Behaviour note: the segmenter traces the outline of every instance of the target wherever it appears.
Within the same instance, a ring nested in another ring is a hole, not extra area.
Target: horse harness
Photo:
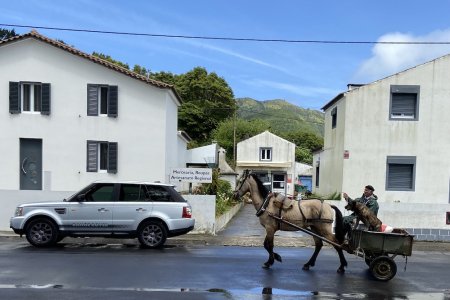
[[[322,199],[320,199],[321,204],[319,212],[318,218],[315,218],[307,219],[301,207],[301,201],[298,201],[298,205],[300,212],[302,215],[303,219],[307,225],[311,225],[315,222],[326,223],[333,223],[333,220],[329,219],[322,219],[323,206],[324,200]],[[305,200],[303,201],[307,201],[309,200]]]
[[[333,223],[333,219],[322,219],[323,206],[324,200],[320,199],[321,203],[318,218],[313,218],[307,219],[302,209],[301,204],[302,201],[309,201],[307,200],[299,200],[298,203],[299,210],[302,216],[302,220],[304,220],[305,225],[309,226],[315,223]],[[255,216],[259,217],[266,211],[268,204],[269,206],[270,199],[273,195],[273,193],[269,193],[264,200],[261,206],[257,211]],[[278,218],[283,220],[282,216],[283,206],[281,205],[278,212]],[[278,225],[278,230],[281,230],[281,225],[282,221],[279,220],[277,221]],[[284,198],[282,201],[286,200]]]

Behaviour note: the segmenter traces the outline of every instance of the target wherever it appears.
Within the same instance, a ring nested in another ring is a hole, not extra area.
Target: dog
[[[381,231],[382,223],[370,209],[365,205],[359,202],[355,201],[349,201],[345,207],[345,209],[350,210],[354,212],[356,216],[356,222],[355,227],[360,222],[358,221],[362,221],[369,231],[375,231],[379,232]]]

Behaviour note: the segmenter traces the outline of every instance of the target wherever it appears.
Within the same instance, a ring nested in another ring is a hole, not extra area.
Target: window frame
[[[22,81],[18,82],[9,82],[9,112],[12,114],[18,114],[22,113],[29,114],[35,114],[50,115],[51,107],[51,88],[50,83],[46,83],[30,81]],[[28,92],[29,93],[25,93],[25,87],[29,87]],[[28,99],[27,103],[25,103],[25,98],[26,94]],[[36,100],[38,97],[38,101]]]
[[[419,114],[420,92],[420,85],[390,85],[390,95],[389,116],[389,120],[402,121],[419,121]],[[393,116],[393,104],[396,100],[394,96],[396,94],[415,94],[416,96],[414,111],[414,116],[408,117],[410,116]]]
[[[387,191],[415,191],[416,171],[416,156],[387,156],[386,163],[386,182],[385,186]],[[412,165],[411,176],[411,186],[408,188],[400,186],[393,186],[391,176],[392,176],[390,167],[394,165]]]
[[[114,85],[100,84],[87,84],[87,116],[104,116],[116,118],[118,115],[118,86]],[[106,112],[104,111],[106,108]]]
[[[320,161],[318,161],[316,162],[315,171],[315,186],[317,189],[320,185]]]
[[[259,160],[262,161],[272,161],[273,154],[272,147],[260,147],[259,150]],[[271,156],[268,158],[266,157]],[[264,159],[263,157],[264,155]]]
[[[86,156],[87,154],[86,169],[87,172],[108,173],[117,173],[118,157],[118,142],[99,141],[87,140],[87,149]],[[107,147],[106,152],[102,153],[101,148],[106,145]],[[102,155],[106,155],[103,153],[107,153],[106,161],[102,160]],[[106,169],[104,165],[106,163]]]
[[[337,122],[337,107],[334,107],[331,111],[331,127],[332,129],[336,128]]]

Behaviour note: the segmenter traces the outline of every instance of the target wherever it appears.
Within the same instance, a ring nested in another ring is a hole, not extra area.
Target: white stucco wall
[[[239,142],[237,145],[236,168],[236,172],[240,174],[246,169],[257,170],[266,170],[272,172],[285,172],[292,180],[295,175],[295,144],[281,138],[267,131],[243,141]],[[260,161],[260,148],[272,148],[272,161]],[[289,196],[294,194],[294,183],[292,182],[287,183],[286,192]]]
[[[324,141],[323,151],[313,154],[313,192],[324,196],[341,191],[343,176],[344,135],[345,111],[345,101],[339,101],[325,112]],[[337,124],[335,128],[332,128],[331,124],[332,117],[331,110],[335,108],[337,109]],[[320,165],[319,187],[316,187],[316,174],[315,170],[317,165]]]
[[[450,147],[450,141],[447,137],[450,130],[450,120],[447,115],[450,110],[450,57],[446,56],[345,93],[344,98],[338,101],[338,121],[335,137],[330,130],[331,126],[330,113],[332,106],[327,109],[325,123],[325,142],[324,151],[314,155],[314,162],[320,157],[321,165],[321,178],[319,191],[328,192],[335,190],[359,196],[365,185],[370,184],[374,186],[381,202],[402,203],[448,204],[450,200],[450,158],[448,154]],[[418,121],[405,121],[389,120],[390,85],[420,85],[419,116]],[[415,191],[386,191],[386,161],[388,156],[416,156]],[[343,159],[343,150],[349,150],[349,159]]]
[[[165,183],[170,168],[177,163],[177,103],[173,94],[170,90],[155,87],[72,54],[34,39],[28,39],[0,46],[0,65],[2,66],[0,74],[0,119],[1,137],[0,148],[0,190],[19,190],[19,138],[42,138],[44,185],[52,191],[74,191],[95,180],[103,179],[161,181]],[[11,115],[8,110],[9,81],[20,81],[43,82],[51,84],[51,113],[48,117],[40,114],[23,113]],[[86,172],[86,140],[118,142],[118,174]],[[88,83],[118,85],[118,117],[87,116],[87,87]]]

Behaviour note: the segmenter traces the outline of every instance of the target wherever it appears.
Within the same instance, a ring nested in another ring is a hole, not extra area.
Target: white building
[[[359,197],[367,184],[373,185],[380,200],[380,212],[386,214],[394,211],[393,222],[398,221],[398,225],[411,228],[424,227],[428,228],[447,229],[438,234],[449,235],[448,228],[450,221],[450,158],[448,154],[450,150],[450,120],[447,115],[450,110],[450,54],[366,85],[350,85],[348,90],[338,95],[323,107],[325,114],[324,146],[322,151],[316,152],[313,159],[314,174],[313,179],[313,191],[318,194],[327,195],[336,192],[346,192],[353,197]],[[408,214],[414,206],[414,213]]]
[[[268,183],[268,187],[271,191],[283,193],[287,195],[293,195],[294,191],[295,161],[295,144],[267,131],[240,142],[237,145],[236,172],[242,174],[243,170],[248,169],[258,174],[263,183]]]
[[[186,165],[179,158],[181,149],[185,149],[188,140],[177,134],[177,115],[181,100],[171,85],[152,80],[93,56],[89,55],[60,42],[48,38],[33,31],[0,42],[0,125],[1,131],[0,153],[0,197],[5,200],[14,192],[14,199],[51,200],[77,190],[95,180],[142,180],[168,182],[170,169]]]

